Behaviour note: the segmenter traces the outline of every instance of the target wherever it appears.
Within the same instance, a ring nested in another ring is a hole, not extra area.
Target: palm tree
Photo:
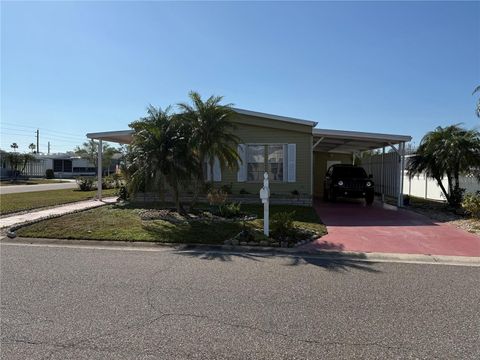
[[[170,113],[170,107],[165,110],[150,105],[147,109],[147,117],[142,118],[130,124],[134,131],[133,139],[130,148],[129,156],[130,170],[130,176],[134,193],[145,183],[153,183],[162,194],[164,180],[172,189],[176,208],[179,213],[184,213],[180,198],[181,187],[192,179],[192,169],[198,168],[197,159],[193,150],[191,140],[191,125],[182,118]]]
[[[436,180],[450,205],[456,207],[461,203],[463,191],[460,187],[459,180],[460,174],[472,170],[476,167],[480,167],[480,132],[474,129],[468,131],[458,124],[445,127],[438,127],[433,131],[427,133],[423,138],[417,150],[416,155],[412,157],[408,166],[408,171],[410,176],[423,172]],[[448,192],[442,184],[443,177],[447,177],[448,187]]]
[[[198,173],[202,175],[199,180],[204,183],[207,178],[206,170],[204,164],[208,161],[210,168],[210,179],[213,187],[214,175],[214,167],[215,157],[219,160],[220,165],[222,169],[229,168],[236,168],[240,159],[237,150],[237,146],[240,141],[239,137],[233,134],[235,127],[234,123],[231,121],[234,113],[232,108],[233,104],[220,104],[224,97],[211,95],[206,101],[203,101],[199,93],[192,91],[189,94],[192,104],[182,103],[178,104],[183,119],[191,123],[192,129],[192,140],[198,155],[199,165]],[[198,195],[198,183],[195,187],[194,204]]]
[[[29,150],[30,149],[32,153],[35,153],[36,145],[33,143],[32,142],[29,146]]]
[[[477,117],[479,117],[480,119],[480,97],[477,102],[476,113]],[[480,92],[480,86],[477,86],[474,90],[472,94],[472,95],[478,92]]]
[[[18,149],[18,144],[15,142],[10,145],[10,146],[13,150],[15,153],[16,149]]]

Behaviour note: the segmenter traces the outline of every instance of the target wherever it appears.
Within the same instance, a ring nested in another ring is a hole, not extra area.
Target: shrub
[[[94,178],[90,177],[79,177],[75,179],[80,191],[88,191],[92,190],[94,182]]]
[[[221,189],[222,191],[228,194],[232,194],[232,184],[227,185],[227,184],[223,185],[222,184]]]
[[[239,193],[242,195],[250,194],[246,189],[242,188],[243,189],[240,189]]]
[[[241,203],[233,203],[223,204],[219,206],[219,212],[220,216],[227,218],[235,218],[240,216],[241,214]]]
[[[54,177],[54,173],[53,169],[47,169],[45,175],[46,179],[53,179]]]
[[[293,218],[295,214],[295,210],[291,212],[280,212],[273,215],[270,222],[271,234],[272,237],[281,240],[285,240],[289,237],[294,236],[295,228],[293,222]]]
[[[228,197],[228,194],[223,191],[219,189],[213,189],[207,194],[207,198],[211,206],[212,205],[224,205]]]
[[[128,200],[129,195],[127,187],[125,185],[121,185],[118,189],[117,196],[118,194],[118,200],[122,200],[124,201]]]
[[[296,190],[291,191],[291,194],[294,196],[298,196],[300,194],[298,190],[294,189]]]
[[[458,207],[462,202],[464,197],[465,189],[463,188],[457,188],[459,189],[454,189],[451,195],[450,194],[450,199],[449,203],[452,204],[458,204],[454,207]]]
[[[462,208],[469,214],[473,217],[478,218],[480,218],[480,192],[475,193],[477,194],[469,194],[465,195],[465,196],[462,203]]]

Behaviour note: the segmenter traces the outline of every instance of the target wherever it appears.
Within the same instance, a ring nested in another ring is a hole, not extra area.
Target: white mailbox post
[[[270,193],[269,186],[268,173],[266,172],[265,171],[264,176],[263,186],[260,190],[260,198],[262,202],[264,205],[264,234],[269,237],[269,201]]]

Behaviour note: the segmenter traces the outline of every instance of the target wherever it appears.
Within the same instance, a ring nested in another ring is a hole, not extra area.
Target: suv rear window
[[[364,178],[368,177],[364,169],[360,167],[336,167],[334,168],[333,169],[333,175],[337,177],[343,177],[360,178]]]

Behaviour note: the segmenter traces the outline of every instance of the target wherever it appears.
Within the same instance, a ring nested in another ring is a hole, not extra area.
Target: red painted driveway
[[[414,212],[375,202],[373,206],[366,206],[363,201],[340,201],[336,203],[328,203],[316,201],[314,206],[321,219],[327,226],[328,231],[327,235],[303,247],[305,249],[324,249],[344,251],[375,252],[438,255],[465,256],[480,257],[480,237],[447,224],[437,223],[424,216]]]

